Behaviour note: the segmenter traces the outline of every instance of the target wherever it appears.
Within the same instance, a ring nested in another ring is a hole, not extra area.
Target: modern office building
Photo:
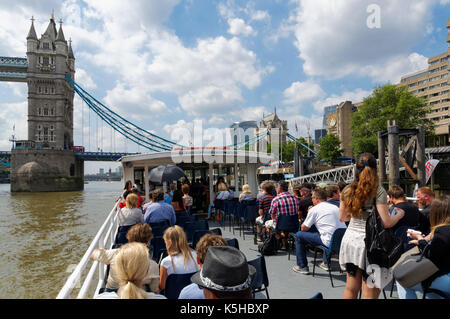
[[[315,131],[315,135],[314,144],[320,144],[321,139],[327,135],[327,131],[324,127],[324,129],[316,129]]]
[[[256,135],[255,135],[258,128],[257,121],[243,121],[241,122],[235,122],[229,127],[232,129],[233,139],[233,144],[237,145],[238,148],[245,148],[247,143],[249,144],[250,150],[254,150],[253,145],[250,145]]]
[[[402,77],[399,85],[408,87],[408,91],[419,97],[425,97],[427,100],[427,105],[431,107],[431,111],[427,116],[435,123],[435,133],[436,137],[432,140],[427,140],[427,146],[443,146],[450,145],[449,132],[450,134],[450,85],[449,80],[450,70],[450,19],[448,19],[446,27],[449,29],[449,34],[446,39],[449,46],[446,52],[437,55],[428,59],[428,68]]]

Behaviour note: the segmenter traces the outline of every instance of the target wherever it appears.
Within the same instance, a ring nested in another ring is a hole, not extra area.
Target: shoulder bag
[[[425,255],[428,248],[429,250],[429,245],[427,245],[422,253],[409,253],[414,250],[414,248],[407,252],[402,255],[401,259],[395,266],[393,270],[393,274],[394,278],[398,281],[401,286],[405,288],[410,288],[421,282],[425,280],[431,276],[438,271],[438,267],[429,259]]]
[[[399,259],[404,251],[402,239],[396,236],[391,228],[384,229],[382,222],[376,207],[375,198],[373,204],[370,210],[368,210],[369,215],[366,222],[366,232],[365,243],[369,264],[375,264],[383,268],[391,268]]]

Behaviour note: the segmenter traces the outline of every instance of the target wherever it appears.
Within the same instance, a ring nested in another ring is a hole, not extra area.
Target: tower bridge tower
[[[75,70],[75,60],[71,46],[65,39],[61,21],[58,32],[53,16],[45,32],[38,40],[33,21],[27,38],[27,51],[28,69],[27,74],[28,94],[28,140],[33,141],[41,148],[60,150],[70,149],[73,145],[73,107],[74,91],[65,78],[66,73],[74,80]]]
[[[11,153],[11,191],[15,192],[38,191],[67,191],[82,190],[84,186],[84,162],[76,158],[72,148],[74,144],[73,133],[73,109],[74,91],[70,84],[66,81],[65,76],[75,77],[75,59],[70,41],[66,41],[61,20],[58,28],[53,13],[45,33],[38,38],[34,25],[33,18],[27,38],[27,63],[26,80],[28,87],[28,141],[17,141],[15,147]]]

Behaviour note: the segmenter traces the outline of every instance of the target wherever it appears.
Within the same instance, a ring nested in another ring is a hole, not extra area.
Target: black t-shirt
[[[393,228],[394,231],[398,228],[402,226],[407,226],[412,228],[419,227],[419,215],[420,213],[417,207],[413,204],[409,202],[402,202],[397,204],[393,206],[396,207],[403,209],[405,213],[404,217],[398,221],[396,225]]]

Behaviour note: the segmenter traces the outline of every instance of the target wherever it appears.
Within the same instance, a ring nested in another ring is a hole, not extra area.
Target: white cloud
[[[284,99],[282,104],[289,105],[294,105],[301,106],[305,102],[317,99],[324,97],[326,93],[324,91],[318,84],[308,81],[306,82],[295,82],[288,88],[283,92]]]
[[[106,104],[122,116],[128,119],[132,119],[135,121],[140,121],[143,119],[149,119],[160,116],[160,115],[169,111],[165,103],[156,99],[149,95],[143,87],[137,87],[127,88],[124,84],[119,82],[116,85],[114,89],[107,91],[105,99]]]
[[[394,84],[399,83],[402,76],[421,70],[428,68],[428,58],[424,56],[417,53],[413,53],[407,56],[401,55],[395,56],[385,62],[383,68],[377,65],[369,65],[361,68],[361,72],[368,75],[375,80],[379,82],[390,82]]]
[[[257,10],[256,11],[252,11],[250,14],[250,17],[252,21],[270,21],[271,18],[268,12],[267,11]]]
[[[309,0],[296,0],[298,7],[283,26],[284,32],[294,30],[295,44],[299,52],[299,57],[304,61],[303,69],[306,74],[312,76],[321,76],[328,79],[336,79],[352,74],[372,77],[377,80],[381,78],[393,81],[401,76],[398,72],[406,70],[415,71],[412,66],[405,66],[408,62],[400,67],[395,60],[408,59],[412,58],[410,50],[426,36],[427,30],[426,26],[431,22],[431,7],[435,1],[421,0],[410,0],[406,6],[403,1],[395,1],[381,0],[377,2],[381,9],[381,29],[372,29],[367,26],[366,22],[369,15],[366,10],[373,0],[353,0],[343,1],[325,0],[321,1]],[[397,64],[397,72],[390,71],[389,77],[379,75],[393,64]]]
[[[0,149],[5,150],[11,148],[11,142],[8,141],[13,133],[13,126],[15,129],[15,135],[16,139],[21,140],[28,140],[28,126],[27,121],[28,101],[16,103],[4,103],[0,104]]]
[[[228,19],[229,28],[228,31],[229,34],[237,36],[239,35],[250,36],[255,36],[257,33],[253,28],[245,23],[245,21],[239,18],[234,18],[232,19]]]
[[[344,92],[340,95],[334,94],[324,99],[317,100],[314,104],[314,108],[318,113],[323,115],[324,108],[328,106],[341,104],[341,102],[350,101],[355,104],[364,101],[362,100],[372,94],[372,91],[368,91],[359,88],[353,91],[348,91]]]
[[[76,81],[79,85],[85,89],[93,89],[97,88],[97,86],[91,77],[85,70],[81,68],[77,68],[76,71]]]

